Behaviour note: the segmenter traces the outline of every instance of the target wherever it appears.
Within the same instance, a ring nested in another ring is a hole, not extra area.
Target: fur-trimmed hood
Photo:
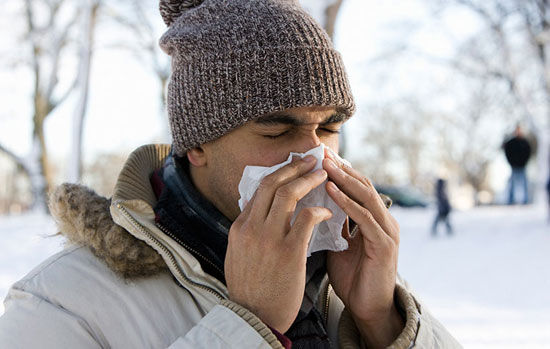
[[[134,278],[150,276],[166,270],[167,267],[162,257],[152,248],[144,242],[135,237],[113,221],[109,208],[112,201],[97,194],[92,190],[84,186],[73,184],[62,184],[50,196],[49,205],[50,211],[58,226],[59,233],[65,237],[69,243],[89,247],[94,254],[106,263],[109,268],[124,278]]]
[[[81,185],[73,184],[64,184],[56,188],[50,196],[49,201],[50,211],[58,226],[59,234],[65,236],[68,243],[87,247],[114,272],[126,279],[131,279],[151,276],[168,270],[165,260],[155,249],[134,234],[129,231],[130,227],[115,223],[116,218],[113,214],[113,204],[141,202],[147,209],[141,213],[148,219],[147,211],[151,211],[156,201],[149,179],[150,174],[156,169],[161,167],[170,152],[170,146],[162,144],[143,145],[131,153],[119,174],[112,199],[108,199],[97,194],[92,190]]]

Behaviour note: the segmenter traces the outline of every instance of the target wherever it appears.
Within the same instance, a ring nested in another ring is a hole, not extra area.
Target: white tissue
[[[323,250],[340,251],[348,249],[348,243],[341,235],[342,228],[347,216],[343,210],[330,198],[325,188],[326,181],[314,189],[298,202],[293,216],[291,221],[291,225],[302,208],[307,207],[327,207],[333,214],[332,218],[315,226],[308,247],[308,257],[314,252]],[[304,153],[291,153],[286,161],[271,167],[253,166],[246,166],[242,177],[238,187],[240,196],[239,202],[239,206],[242,211],[255,192],[263,178],[290,163],[295,156],[302,158],[308,155],[314,156],[317,159],[316,166],[311,170],[314,171],[322,168],[322,162],[325,148],[337,160],[344,163],[350,167],[350,163],[346,160],[341,158],[328,147],[322,144]]]

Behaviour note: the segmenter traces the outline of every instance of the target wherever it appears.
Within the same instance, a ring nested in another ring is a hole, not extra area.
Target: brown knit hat
[[[355,106],[340,54],[335,51],[327,33],[293,0],[160,0],[160,12],[169,28],[160,40],[160,47],[172,57],[172,74],[168,85],[167,104],[175,154],[183,157],[187,150],[216,139],[249,121],[270,113],[290,108],[308,106],[332,106],[349,117],[353,114]]]

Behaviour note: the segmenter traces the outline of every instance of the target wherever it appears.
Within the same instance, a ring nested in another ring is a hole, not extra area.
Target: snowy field
[[[407,279],[428,307],[446,326],[465,348],[550,348],[550,232],[545,207],[490,207],[461,212],[454,212],[452,219],[456,235],[449,237],[443,234],[443,226],[440,227],[440,235],[435,239],[430,237],[429,232],[434,213],[426,210],[394,210],[394,215],[401,224],[401,245],[399,267],[401,275]]]
[[[525,207],[490,207],[453,213],[452,220],[456,234],[450,238],[442,233],[436,238],[430,238],[429,231],[434,213],[431,209],[392,209],[401,225],[400,273],[407,279],[427,306],[466,348],[550,348],[550,231],[544,207],[529,206]],[[20,216],[16,217],[0,217],[0,235],[3,241],[4,253],[0,255],[0,299],[4,297],[11,284],[48,256],[62,248],[60,237],[45,237],[55,233],[55,227],[48,217],[38,216]]]

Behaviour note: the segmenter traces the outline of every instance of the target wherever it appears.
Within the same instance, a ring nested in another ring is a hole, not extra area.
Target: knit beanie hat
[[[167,95],[167,106],[173,141],[173,149],[176,155],[184,156],[187,150],[216,139],[249,121],[267,114],[290,108],[310,106],[332,106],[348,117],[353,114],[355,106],[340,54],[334,50],[331,40],[318,23],[302,9],[296,0],[160,0],[160,13],[169,28],[160,40],[160,46],[172,58],[172,73],[169,81]]]

